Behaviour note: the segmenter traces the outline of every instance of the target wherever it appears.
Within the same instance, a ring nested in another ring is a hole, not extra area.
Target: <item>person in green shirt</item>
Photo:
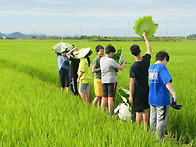
[[[90,93],[89,91],[91,79],[92,78],[91,75],[90,60],[89,56],[91,51],[89,49],[89,52],[82,58],[81,59],[78,70],[78,77],[77,81],[79,84],[79,93],[82,98],[84,102],[89,102],[90,97]]]
[[[104,50],[103,46],[99,45],[95,48],[96,54],[97,52],[97,56],[93,61],[92,71],[94,74],[94,87],[95,97],[93,101],[93,105],[94,107],[97,103],[99,107],[100,105],[101,107],[101,101],[103,93],[102,86],[101,74],[100,61],[101,58],[104,54]]]

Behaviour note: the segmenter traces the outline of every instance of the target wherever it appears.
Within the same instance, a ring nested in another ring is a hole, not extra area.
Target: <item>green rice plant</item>
[[[81,98],[73,96],[71,93],[61,92],[57,69],[57,60],[51,48],[59,41],[52,41],[11,40],[0,41],[0,76],[1,80],[0,85],[0,101],[1,105],[0,114],[0,146],[92,146],[180,146],[185,143],[195,146],[194,139],[196,135],[195,125],[196,119],[194,114],[195,110],[195,103],[194,99],[195,93],[195,63],[194,65],[196,51],[194,42],[151,42],[152,50],[152,55],[151,64],[155,63],[155,54],[161,50],[166,50],[170,56],[170,60],[167,66],[173,80],[172,84],[177,93],[178,99],[178,103],[183,106],[181,110],[177,111],[171,108],[170,110],[169,119],[166,130],[166,134],[174,136],[177,141],[163,143],[156,140],[153,134],[145,131],[129,121],[125,122],[117,120],[108,116],[107,112],[102,111],[96,107],[92,107],[91,104],[83,103]],[[110,43],[117,49],[123,47],[124,56],[125,60],[130,63],[134,63],[134,58],[130,53],[129,49],[131,45],[137,43],[141,48],[143,56],[146,51],[145,42],[83,42],[79,48],[91,47],[92,51],[99,43],[105,47]],[[129,89],[129,71],[131,64],[126,64],[124,70],[118,72],[118,82],[117,86]],[[91,103],[94,97],[93,79],[90,86]],[[115,102],[115,108],[122,100],[116,93]],[[90,57],[91,61],[97,56],[94,51]],[[67,43],[76,45],[81,42],[69,41]]]

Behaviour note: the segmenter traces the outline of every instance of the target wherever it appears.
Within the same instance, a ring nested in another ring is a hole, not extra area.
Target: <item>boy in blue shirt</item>
[[[150,66],[148,71],[149,75],[150,83],[149,100],[150,108],[150,123],[151,129],[152,131],[156,131],[157,138],[162,140],[164,137],[164,133],[165,129],[168,119],[170,100],[170,92],[172,93],[174,100],[174,102],[177,102],[177,98],[176,93],[171,84],[172,80],[172,79],[166,67],[167,62],[169,61],[169,57],[168,53],[164,51],[161,51],[156,54],[156,63]]]

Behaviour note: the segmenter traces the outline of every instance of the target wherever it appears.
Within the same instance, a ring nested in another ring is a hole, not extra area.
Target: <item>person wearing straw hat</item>
[[[92,54],[92,50],[91,52],[90,48],[86,48],[79,50],[79,54],[76,56],[81,59],[79,64],[78,73],[78,77],[77,81],[79,84],[79,93],[82,98],[84,102],[89,102],[90,98],[90,91],[89,93],[90,83],[92,78],[91,75],[90,60],[89,56]]]
[[[76,48],[74,48],[67,53],[67,57],[69,58],[71,62],[69,68],[70,66],[69,70],[70,84],[70,88],[74,95],[78,96],[79,92],[78,94],[77,81],[78,76],[77,73],[80,61],[80,59],[75,57],[75,55],[73,54],[76,50],[77,51],[79,50]]]
[[[67,50],[65,49],[63,49],[59,52],[61,53],[57,53],[55,50],[55,54],[56,56],[58,61],[58,65],[59,77],[61,85],[61,90],[63,91],[65,88],[66,86],[66,90],[68,93],[70,89],[69,85],[70,87],[69,71],[69,58],[65,55],[67,54]]]
[[[69,85],[70,87],[69,71],[69,58],[67,56],[67,52],[68,52],[74,48],[74,45],[66,44],[68,43],[63,43],[63,39],[62,37],[62,41],[54,46],[52,49],[53,49],[58,60],[58,65],[59,77],[61,85],[61,90],[63,91],[65,88],[66,86],[67,93],[70,89]]]

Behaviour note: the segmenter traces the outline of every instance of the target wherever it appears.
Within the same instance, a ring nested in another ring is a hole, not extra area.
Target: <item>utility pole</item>
[[[187,33],[187,24],[186,22],[186,25],[185,29],[186,27],[185,32],[185,39],[186,41]]]
[[[128,37],[130,37],[130,24],[128,22]]]
[[[101,37],[103,37],[103,27],[101,23]]]
[[[66,31],[66,25],[65,27],[65,38],[67,34]]]
[[[166,20],[166,38],[168,38],[168,20]]]
[[[82,26],[80,26],[81,34],[82,37]]]

